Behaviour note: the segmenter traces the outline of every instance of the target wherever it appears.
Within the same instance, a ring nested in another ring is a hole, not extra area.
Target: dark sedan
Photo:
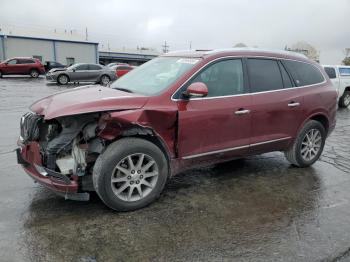
[[[79,63],[71,66],[67,68],[52,69],[47,73],[46,78],[49,81],[56,82],[62,85],[68,84],[70,82],[92,82],[99,83],[103,85],[107,85],[110,82],[116,79],[115,71],[110,68],[106,67],[96,64],[91,64]]]

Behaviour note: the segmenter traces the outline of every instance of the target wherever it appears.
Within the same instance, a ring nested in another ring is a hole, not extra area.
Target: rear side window
[[[208,88],[208,97],[215,97],[231,95],[240,94],[244,93],[243,76],[243,68],[241,59],[232,59],[220,61],[210,65],[198,74],[190,83],[198,82],[202,82],[206,84]]]
[[[88,70],[88,65],[86,64],[81,64],[83,65],[79,65],[75,68],[77,71],[82,70]]]
[[[339,68],[340,75],[345,76],[350,76],[350,68]]]
[[[102,68],[102,67],[98,65],[90,64],[89,66],[89,70],[101,70]]]
[[[21,59],[19,60],[18,60],[20,64],[31,64],[35,63],[35,61],[30,59]]]
[[[336,73],[335,68],[329,67],[324,67],[325,71],[330,79],[332,79],[336,78]]]
[[[302,62],[288,60],[284,60],[283,63],[291,74],[297,86],[303,86],[315,84],[320,83],[324,81],[324,78],[320,71],[314,66],[310,64]]]
[[[259,92],[283,89],[283,83],[281,74],[277,60],[263,59],[248,59],[248,67],[249,77],[251,92]]]

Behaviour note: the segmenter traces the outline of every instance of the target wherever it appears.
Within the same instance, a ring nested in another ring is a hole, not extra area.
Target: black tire
[[[339,107],[344,108],[345,108],[349,107],[350,103],[350,91],[344,91],[344,94],[340,97],[339,102]]]
[[[168,162],[165,156],[158,146],[146,140],[138,138],[123,138],[111,144],[107,148],[97,159],[93,171],[93,182],[95,190],[104,203],[109,207],[117,211],[130,211],[145,207],[153,202],[160,196],[168,177]],[[111,183],[113,172],[118,163],[131,154],[146,154],[154,159],[158,167],[158,176],[155,185],[147,195],[140,199],[135,201],[127,201],[123,200],[114,193]]]
[[[107,75],[102,75],[100,78],[100,84],[106,86],[104,85],[108,85],[109,82],[110,83],[111,79],[108,75]],[[108,82],[106,82],[107,80],[103,80],[108,78]]]
[[[3,76],[2,71],[0,71],[0,78],[4,77]]]
[[[66,85],[68,84],[70,80],[68,76],[66,74],[62,74],[58,76],[57,79],[57,83],[60,85]]]
[[[39,71],[36,69],[31,69],[29,73],[32,78],[38,78],[39,76]]]
[[[314,120],[309,120],[304,126],[299,133],[292,146],[289,150],[284,152],[287,159],[290,163],[296,166],[301,167],[306,167],[311,165],[317,161],[322,153],[324,146],[327,134],[326,133],[325,127],[319,122]],[[321,137],[321,141],[319,149],[317,153],[313,158],[308,161],[304,159],[301,152],[302,148],[302,143],[304,139],[310,130],[314,130],[312,129],[320,131]]]

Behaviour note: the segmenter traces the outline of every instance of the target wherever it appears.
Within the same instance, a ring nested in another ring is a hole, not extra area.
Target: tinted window
[[[302,86],[315,84],[320,83],[324,81],[324,78],[319,70],[314,66],[310,64],[306,63],[288,60],[284,60],[283,63],[286,67],[289,72],[291,73],[292,77],[297,85],[298,86]]]
[[[206,68],[201,72],[193,79],[192,79],[191,83],[196,82],[202,82],[206,84],[208,88],[208,97],[224,96],[237,94],[241,94],[244,92],[243,77],[243,72],[242,61],[239,59],[234,59],[232,60],[226,60],[215,63]]]
[[[20,59],[20,61],[19,59],[17,63],[24,64],[32,64],[36,62],[30,59]]]
[[[273,60],[265,59],[248,59],[248,65],[250,84],[251,88],[251,92],[258,92],[274,90],[283,89],[283,84],[281,74],[277,61]]]
[[[345,76],[349,76],[350,74],[350,68],[339,68],[340,75]]]
[[[280,69],[281,71],[282,77],[284,88],[290,88],[294,86],[286,70],[283,65],[279,62]]]
[[[75,70],[78,70],[76,71],[81,70],[88,70],[88,65],[86,64],[81,64],[83,65],[79,65],[75,67]]]
[[[335,68],[329,67],[325,67],[324,70],[325,68],[325,72],[326,72],[330,79],[332,79],[336,78],[336,73]]]
[[[90,64],[89,66],[89,70],[101,70],[102,68],[102,67],[98,65]]]

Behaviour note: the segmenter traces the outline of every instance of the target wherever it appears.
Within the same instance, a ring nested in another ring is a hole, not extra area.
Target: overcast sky
[[[350,46],[350,0],[236,0],[213,0],[209,1],[189,0],[162,1],[158,0],[137,1],[87,0],[61,0],[57,1],[43,0],[28,1],[22,0],[0,0],[0,25],[4,24],[50,28],[59,28],[76,29],[83,32],[87,26],[90,40],[98,41],[105,46],[109,43],[111,49],[124,47],[129,48],[140,46],[153,47],[161,51],[161,46],[166,39],[171,50],[188,49],[192,41],[192,48],[197,49],[229,48],[239,42],[243,42],[249,46],[257,46],[263,48],[281,49],[302,40],[308,42],[319,50],[321,55],[321,63],[340,63],[344,56],[344,49]]]

